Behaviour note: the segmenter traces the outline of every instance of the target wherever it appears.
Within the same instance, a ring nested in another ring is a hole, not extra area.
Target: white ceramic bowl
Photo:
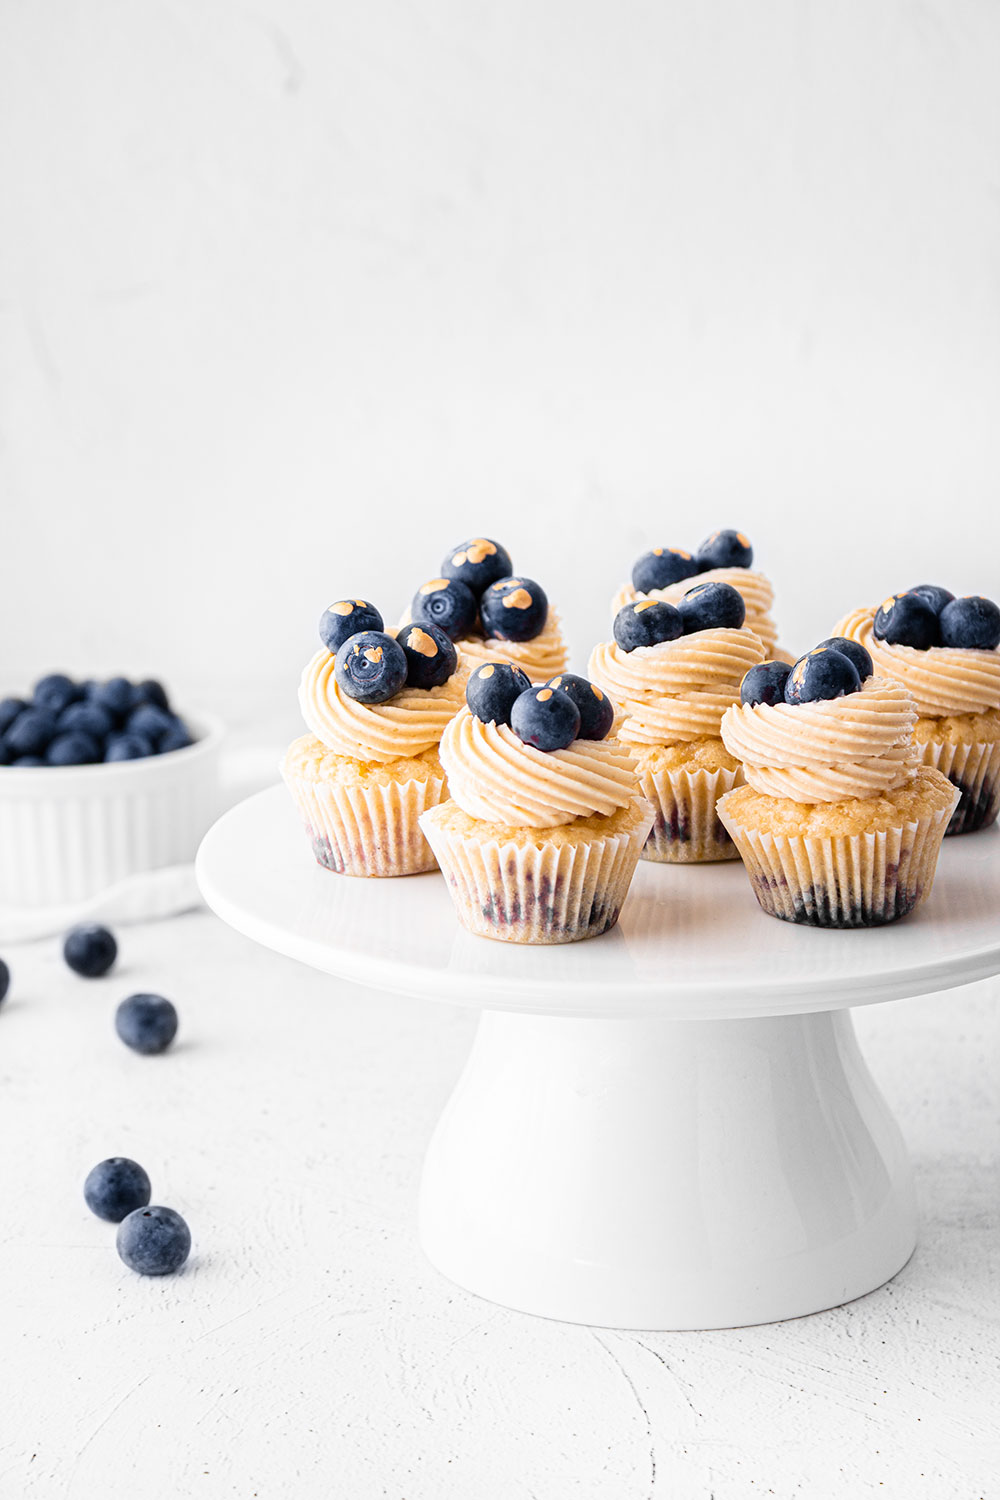
[[[136,760],[74,767],[0,767],[0,907],[43,907],[85,900],[134,873],[192,861],[200,840],[219,812],[219,754],[224,732],[222,722],[211,715],[181,714],[195,742],[187,748]]]

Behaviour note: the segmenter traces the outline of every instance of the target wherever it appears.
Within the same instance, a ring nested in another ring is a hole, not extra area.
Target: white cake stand
[[[877,1287],[904,1265],[914,1248],[916,1219],[910,1164],[900,1133],[859,1054],[848,1007],[957,987],[1000,970],[1000,831],[946,840],[932,897],[905,921],[881,929],[831,932],[784,924],[760,913],[740,863],[693,867],[641,864],[617,929],[595,940],[551,948],[518,947],[474,937],[459,927],[441,875],[366,881],[334,875],[315,865],[286,791],[278,786],[235,807],[216,824],[202,844],[196,871],[206,900],[228,924],[267,947],[351,982],[482,1010],[473,1051],[429,1147],[421,1192],[420,1235],[429,1260],[451,1280],[495,1302],[553,1318],[623,1328],[681,1329],[735,1326],[794,1317],[842,1303]]]

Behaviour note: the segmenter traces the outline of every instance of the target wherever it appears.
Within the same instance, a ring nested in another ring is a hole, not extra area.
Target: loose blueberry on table
[[[471,675],[466,688],[466,701],[473,715],[482,721],[508,725],[512,708],[517,698],[532,687],[530,680],[522,670],[506,662],[488,662],[476,668]]]
[[[515,734],[526,744],[544,752],[566,748],[577,738],[581,720],[580,711],[569,695],[552,688],[545,687],[524,692],[515,700],[511,712],[511,726]]]
[[[0,1004],[4,1001],[9,991],[10,981],[10,971],[8,965],[0,958]]]
[[[454,641],[466,637],[475,630],[479,609],[477,597],[466,584],[456,579],[441,577],[428,581],[418,589],[411,603],[412,622],[433,624],[439,627]]]
[[[122,1157],[113,1157],[98,1163],[88,1174],[84,1184],[84,1195],[87,1205],[96,1216],[109,1222],[120,1223],[128,1214],[149,1204],[151,1193],[150,1179],[144,1169],[135,1161]]]
[[[456,670],[458,657],[455,645],[445,631],[436,625],[426,622],[407,625],[397,632],[396,639],[404,653],[407,665],[406,685],[414,688],[429,689],[443,685]]]
[[[650,600],[641,600],[624,606],[616,615],[613,626],[613,632],[616,643],[627,653],[642,647],[652,646],[677,639],[683,634],[683,623],[678,608],[664,601]]]
[[[142,1275],[162,1275],[174,1273],[181,1268],[187,1259],[191,1249],[191,1235],[186,1222],[175,1210],[161,1206],[138,1207],[121,1221],[116,1238],[117,1251],[123,1262],[131,1269]]]
[[[388,701],[402,689],[406,682],[408,668],[406,655],[396,639],[385,632],[364,631],[348,638],[337,651],[334,670],[337,683],[347,697],[364,704],[376,704]]]
[[[738,590],[726,583],[715,581],[696,586],[687,592],[678,603],[684,635],[711,629],[738,629],[743,626],[746,615],[745,603]]]
[[[325,646],[334,655],[350,636],[366,631],[382,631],[384,627],[383,617],[374,605],[362,599],[348,599],[332,603],[319,619],[319,635]]]
[[[484,634],[489,637],[517,642],[523,642],[537,637],[543,630],[548,616],[548,600],[544,589],[534,580],[524,577],[504,577],[491,584],[480,599],[480,615]]]
[[[177,1010],[171,1001],[159,995],[146,993],[138,993],[128,997],[119,1004],[115,1017],[115,1029],[122,1042],[133,1050],[146,1055],[156,1055],[167,1049],[176,1036],[179,1020]]]
[[[105,927],[98,924],[86,923],[75,926],[69,930],[64,940],[63,953],[65,961],[72,970],[83,977],[92,978],[101,977],[110,971],[117,957],[117,943],[112,933]]]
[[[578,674],[564,673],[549,680],[545,685],[568,694],[576,705],[580,713],[580,726],[577,732],[577,739],[604,740],[614,723],[614,708],[609,697],[595,684]]]
[[[512,563],[508,551],[494,540],[480,537],[468,540],[451,549],[441,565],[442,576],[460,582],[471,590],[477,600],[488,587],[499,579],[510,576],[512,572]]]

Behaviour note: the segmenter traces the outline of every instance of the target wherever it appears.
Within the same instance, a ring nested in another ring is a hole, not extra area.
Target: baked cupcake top
[[[640,745],[660,745],[718,736],[724,712],[739,697],[740,685],[748,670],[765,659],[766,651],[758,635],[742,624],[744,608],[740,594],[729,585],[713,582],[697,585],[681,597],[677,609],[667,601],[646,599],[625,606],[615,618],[615,641],[599,644],[592,653],[588,669],[591,677],[609,692],[626,717],[618,733],[624,742]]]
[[[974,612],[968,606],[991,605],[991,600],[955,600],[945,591],[923,585],[904,594],[891,596],[881,606],[855,609],[840,622],[836,632],[858,642],[868,650],[878,673],[903,685],[912,694],[918,716],[929,718],[981,713],[1000,707],[1000,652],[994,639],[997,628],[989,618],[991,611],[979,609],[976,613],[987,616],[986,627],[975,632],[961,630],[963,615]],[[940,643],[971,638],[995,644],[978,646]],[[934,618],[935,596],[946,595]],[[922,599],[929,609],[921,608]]]
[[[384,762],[417,756],[437,744],[446,725],[460,707],[467,671],[451,639],[435,625],[410,625],[394,633],[384,631],[381,613],[367,601],[355,599],[333,603],[320,619],[319,631],[323,644],[303,670],[298,698],[306,726],[333,753],[366,762]]]
[[[760,637],[768,654],[775,649],[778,633],[769,613],[775,599],[772,585],[764,574],[752,568],[753,548],[743,532],[724,530],[712,533],[694,554],[681,548],[658,547],[638,558],[632,568],[631,581],[618,590],[612,602],[613,614],[626,605],[644,599],[654,599],[676,604],[695,583],[723,583],[738,590],[744,600],[747,627]]]
[[[467,704],[446,727],[439,750],[452,798],[467,815],[485,822],[511,827],[554,828],[594,815],[608,816],[634,801],[638,792],[633,757],[612,734],[613,709],[602,691],[582,678],[566,675],[543,687],[529,685],[524,674],[507,663],[493,660],[475,669],[468,682]]]
[[[749,671],[740,688],[740,703],[725,710],[720,731],[727,750],[742,762],[747,783],[759,793],[807,804],[871,798],[903,786],[912,776],[920,754],[912,733],[918,715],[911,694],[897,683],[873,674],[871,654],[849,636],[830,637],[791,666],[778,662],[762,663]]]

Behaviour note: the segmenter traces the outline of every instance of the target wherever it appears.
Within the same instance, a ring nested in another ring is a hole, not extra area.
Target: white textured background
[[[605,601],[639,550],[659,542],[694,545],[717,524],[747,529],[779,593],[777,616],[791,645],[811,645],[846,608],[931,576],[961,592],[1000,592],[1000,450],[1000,8],[990,0],[778,0],[659,4],[643,0],[259,0],[5,0],[0,9],[0,334],[4,558],[0,687],[47,669],[161,671],[184,698],[214,696],[230,711],[286,697],[328,598],[359,591],[394,611],[462,536],[494,531],[564,609],[578,661],[606,622]]]

